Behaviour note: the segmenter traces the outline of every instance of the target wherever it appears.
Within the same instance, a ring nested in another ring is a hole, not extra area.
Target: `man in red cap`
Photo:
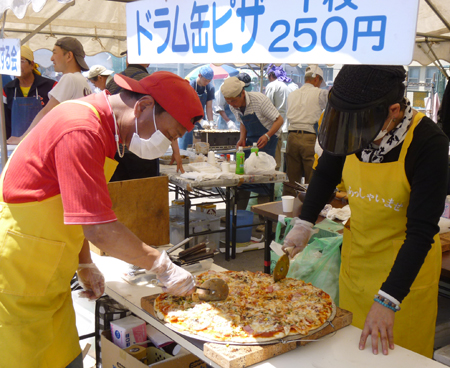
[[[141,158],[154,158],[163,154],[171,143],[193,128],[195,122],[203,117],[203,109],[198,97],[187,81],[169,72],[160,71],[138,81],[116,73],[115,80],[124,90],[120,94],[111,96],[107,91],[61,104],[48,113],[20,144],[2,172],[1,185],[2,200],[0,226],[1,237],[0,298],[0,340],[2,344],[2,363],[6,366],[15,366],[23,368],[42,366],[63,367],[83,367],[71,296],[70,281],[76,271],[87,296],[92,299],[100,297],[105,289],[103,276],[92,262],[86,239],[109,254],[154,273],[164,286],[164,291],[178,295],[190,294],[194,286],[192,275],[171,262],[166,253],[162,253],[141,241],[116,218],[108,192],[107,183],[117,164],[113,159],[120,142]]]

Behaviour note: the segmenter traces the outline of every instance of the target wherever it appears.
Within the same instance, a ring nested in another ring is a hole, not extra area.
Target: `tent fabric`
[[[116,56],[126,50],[126,28],[125,1],[87,0],[73,0],[73,5],[42,29],[40,33],[31,38],[27,43],[33,51],[43,48],[51,50],[56,39],[65,36],[76,36],[83,44],[86,54],[91,56],[103,51],[107,51]],[[432,48],[438,59],[450,62],[450,31],[447,27],[450,23],[450,0],[420,0],[417,28],[416,46],[413,59],[423,65],[427,65],[436,59],[425,42],[424,35],[428,36]],[[0,0],[0,15],[6,10],[12,9],[6,13],[5,38],[18,38],[22,39],[52,16],[70,0]],[[434,7],[446,21],[447,25],[441,20],[431,8],[430,5]],[[444,40],[437,42],[436,37],[444,37]]]
[[[126,33],[126,4],[122,2],[99,0],[75,0],[66,5],[67,0],[47,0],[45,5],[39,12],[35,11],[35,4],[41,6],[45,0],[31,0],[33,6],[28,6],[22,19],[15,15],[15,10],[11,5],[19,3],[30,2],[30,0],[0,0],[0,15],[7,9],[12,9],[7,12],[4,33],[4,38],[16,38],[23,39],[57,12],[67,6],[68,8],[53,20],[38,33],[31,38],[26,44],[34,51],[38,49],[47,49],[52,50],[57,39],[66,36],[76,37],[83,45],[85,53],[90,56],[106,51],[120,58],[120,53],[127,50]],[[19,7],[21,12],[23,7]]]

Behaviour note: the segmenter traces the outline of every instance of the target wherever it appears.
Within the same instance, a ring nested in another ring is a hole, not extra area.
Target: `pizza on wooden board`
[[[196,282],[198,286],[212,278],[220,278],[227,282],[229,289],[228,298],[224,301],[206,302],[197,300],[195,292],[192,296],[182,297],[162,293],[156,298],[154,308],[158,317],[173,326],[177,331],[184,332],[210,340],[227,342],[246,343],[265,342],[282,338],[291,335],[306,335],[311,331],[321,327],[331,317],[333,310],[333,303],[331,297],[322,290],[300,280],[287,278],[275,283],[272,276],[261,272],[239,271],[216,272],[211,270],[196,276]]]

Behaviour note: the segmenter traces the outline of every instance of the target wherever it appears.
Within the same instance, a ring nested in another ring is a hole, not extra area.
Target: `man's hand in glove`
[[[293,228],[289,232],[287,236],[285,237],[284,242],[282,249],[285,253],[287,248],[294,248],[288,252],[291,258],[292,258],[306,247],[311,236],[319,230],[313,230],[313,224],[309,222],[295,218],[295,224]]]
[[[79,264],[77,271],[78,276],[78,280],[80,284],[84,290],[80,294],[81,297],[89,298],[89,300],[93,300],[97,299],[103,295],[105,286],[105,280],[103,274],[99,270],[94,263],[86,263],[84,264]]]
[[[155,261],[153,267],[148,271],[156,274],[158,279],[164,286],[163,291],[173,295],[183,296],[191,294],[194,290],[195,284],[192,274],[180,267],[174,264],[170,259],[165,250],[163,251],[159,257]]]

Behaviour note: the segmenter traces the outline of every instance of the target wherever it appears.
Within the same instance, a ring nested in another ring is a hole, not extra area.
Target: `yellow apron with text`
[[[71,295],[70,282],[76,271],[79,261],[79,253],[83,245],[84,235],[81,225],[65,225],[61,194],[39,202],[12,204],[5,203],[2,196],[4,175],[8,168],[7,164],[0,178],[0,362],[0,368],[18,367],[23,368],[64,368],[81,353]],[[104,169],[107,182],[111,178],[117,165],[116,161],[106,157]],[[93,110],[99,118],[98,113],[91,104],[81,103]],[[81,101],[70,101],[75,104]]]
[[[374,296],[388,276],[406,236],[407,211],[411,189],[405,171],[405,158],[412,139],[415,128],[424,115],[419,112],[415,117],[404,141],[398,161],[387,163],[362,163],[354,154],[347,157],[343,172],[343,179],[346,186],[351,213],[350,230],[345,229],[342,251],[342,258],[339,283],[340,291],[339,306],[353,313],[353,326],[363,329],[366,317],[373,303]],[[434,339],[437,310],[438,285],[441,267],[441,245],[438,234],[434,238],[434,242],[408,294],[401,304],[401,310],[395,314],[394,331],[394,340],[396,344],[431,358],[433,353]]]

